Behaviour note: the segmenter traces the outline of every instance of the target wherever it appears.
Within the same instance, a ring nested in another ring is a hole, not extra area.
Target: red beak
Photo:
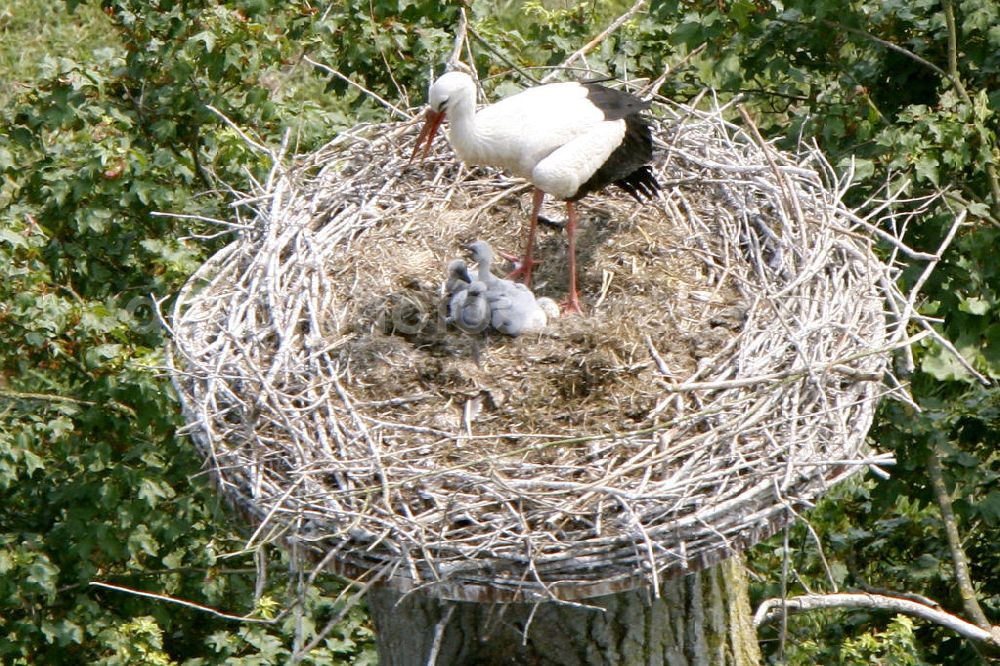
[[[425,114],[425,121],[420,133],[416,140],[413,152],[410,158],[411,162],[420,150],[422,145],[424,146],[423,154],[420,159],[425,159],[429,153],[435,136],[445,116],[445,111],[438,112],[428,108]]]

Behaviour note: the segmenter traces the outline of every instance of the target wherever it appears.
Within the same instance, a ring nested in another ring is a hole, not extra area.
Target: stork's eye
[[[446,97],[439,102],[436,110],[439,112],[445,111],[448,102],[448,98]]]

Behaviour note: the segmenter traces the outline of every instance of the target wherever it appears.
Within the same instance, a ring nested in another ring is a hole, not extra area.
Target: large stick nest
[[[519,251],[530,197],[528,186],[494,171],[460,166],[443,139],[426,163],[407,162],[418,129],[414,123],[358,126],[290,169],[277,164],[269,180],[242,203],[254,216],[236,241],[211,258],[179,293],[173,318],[172,369],[194,435],[223,493],[255,521],[254,539],[281,538],[303,544],[326,565],[356,577],[375,575],[404,590],[422,586],[443,597],[474,600],[572,599],[613,592],[708,565],[767,536],[831,485],[871,463],[864,446],[892,347],[902,345],[903,327],[884,312],[887,303],[905,303],[892,285],[892,270],[872,255],[866,221],[840,203],[845,186],[814,148],[789,156],[725,120],[721,109],[705,112],[660,101],[654,104],[655,170],[664,190],[661,200],[643,206],[612,190],[582,201],[578,253],[585,317],[562,317],[541,333],[516,338],[468,336],[446,326],[441,310],[444,265],[478,237],[503,250]],[[560,230],[541,232],[536,292],[559,299],[565,294],[565,237]],[[545,213],[558,218],[561,206],[555,202]]]

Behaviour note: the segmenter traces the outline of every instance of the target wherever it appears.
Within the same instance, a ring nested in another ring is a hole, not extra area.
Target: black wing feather
[[[651,101],[645,101],[629,93],[619,90],[610,88],[594,83],[582,83],[587,90],[587,99],[605,113],[605,119],[610,121],[623,119],[649,109]]]
[[[649,165],[652,160],[652,135],[647,119],[637,111],[619,118],[624,120],[626,128],[622,143],[614,150],[606,161],[577,191],[569,200],[575,201],[592,192],[598,191],[611,184],[616,184],[641,203],[646,198],[653,198],[659,191],[659,185]],[[649,102],[644,102],[626,93],[620,93],[649,107]]]

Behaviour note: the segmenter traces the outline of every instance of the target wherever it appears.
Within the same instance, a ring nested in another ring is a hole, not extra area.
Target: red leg
[[[575,235],[576,219],[575,204],[571,201],[566,201],[568,217],[566,228],[568,242],[568,297],[562,304],[562,311],[565,313],[571,313],[582,314],[576,287]]]
[[[540,212],[544,195],[542,191],[536,188],[533,193],[532,208],[526,247],[523,255],[519,260],[519,266],[506,276],[510,279],[522,277],[525,285],[530,287],[531,276],[534,266],[541,262],[533,260],[533,249],[535,242],[537,223],[538,216]]]

